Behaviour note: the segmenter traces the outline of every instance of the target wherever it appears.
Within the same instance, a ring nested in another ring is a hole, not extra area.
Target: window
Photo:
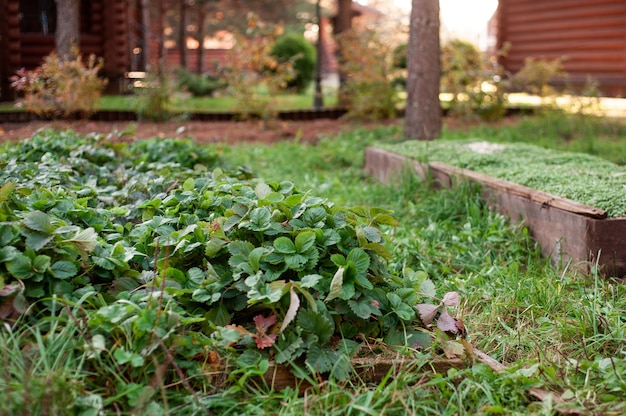
[[[57,18],[56,0],[20,0],[20,33],[34,33],[55,35]],[[92,27],[91,17],[92,13],[91,1],[87,0],[81,0],[79,19],[81,33],[91,33]]]
[[[20,19],[20,33],[31,33],[54,34],[56,27],[56,5],[55,0],[20,0],[20,11],[19,15]]]

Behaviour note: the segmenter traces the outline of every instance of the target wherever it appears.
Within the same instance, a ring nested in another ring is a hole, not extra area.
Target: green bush
[[[288,34],[278,39],[272,48],[271,55],[281,62],[285,62],[292,61],[295,74],[294,78],[287,82],[287,89],[292,89],[301,93],[306,89],[313,79],[316,62],[316,56],[315,49],[303,36],[294,34]]]
[[[218,76],[206,75],[198,75],[181,68],[178,72],[178,87],[186,90],[194,96],[197,97],[213,96],[218,91],[225,88],[225,84]]]

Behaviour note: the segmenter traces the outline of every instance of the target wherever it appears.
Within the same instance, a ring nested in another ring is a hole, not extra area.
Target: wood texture
[[[378,384],[387,376],[394,377],[400,370],[405,369],[410,366],[412,370],[421,372],[425,374],[430,373],[444,373],[453,368],[460,369],[466,367],[466,363],[460,359],[438,359],[426,364],[421,362],[418,368],[414,361],[404,358],[396,359],[385,357],[364,357],[352,359],[351,362],[354,368],[354,378],[364,382]],[[288,367],[280,365],[276,365],[272,363],[269,369],[263,376],[263,381],[274,390],[279,390],[289,387],[297,389],[302,393],[312,385],[305,378],[296,376]],[[326,380],[320,376],[317,382],[323,382]],[[309,375],[306,377],[313,377]]]
[[[365,171],[387,185],[402,180],[403,175],[416,174],[423,178],[432,177],[441,185],[449,187],[455,182],[467,180],[480,184],[483,197],[493,209],[515,221],[521,221],[529,228],[531,236],[541,245],[542,253],[551,259],[553,264],[558,268],[571,267],[589,273],[597,269],[602,275],[614,277],[626,276],[626,218],[608,218],[605,211],[550,194],[478,173],[435,162],[424,164],[386,150],[369,147],[365,153]]]
[[[506,43],[510,44],[510,49],[501,61],[508,71],[515,73],[524,65],[524,59],[528,57],[539,59],[553,59],[565,57],[564,68],[570,79],[557,79],[555,83],[564,84],[567,80],[576,87],[582,87],[588,76],[592,77],[600,83],[600,89],[605,95],[626,96],[626,0],[569,0],[566,5],[562,0],[499,0],[497,44],[499,48]]]

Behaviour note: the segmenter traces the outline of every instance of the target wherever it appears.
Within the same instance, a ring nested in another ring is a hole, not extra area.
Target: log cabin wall
[[[508,55],[501,60],[508,72],[516,73],[524,64],[524,59],[528,57],[551,59],[566,57],[563,66],[569,78],[555,80],[555,84],[569,84],[576,88],[582,88],[589,77],[599,82],[599,89],[603,95],[622,97],[626,97],[626,0],[500,0],[498,11],[498,48],[509,42],[510,48]]]
[[[24,13],[20,8],[21,3],[30,9],[41,3],[16,0],[0,0],[0,100],[11,100],[15,98],[13,90],[9,88],[10,83],[9,79],[19,68],[33,69],[43,63],[43,58],[52,52],[55,47],[54,31],[57,17],[49,17],[49,26],[40,22],[37,13]],[[129,24],[129,0],[82,0],[80,14],[81,23],[80,50],[85,55],[93,54],[104,59],[103,75],[114,81],[123,77],[125,72],[130,69]],[[113,86],[118,84],[112,81]]]

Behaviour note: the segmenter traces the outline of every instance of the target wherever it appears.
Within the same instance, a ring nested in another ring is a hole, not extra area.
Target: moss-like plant
[[[513,143],[501,144],[472,140],[425,142],[411,141],[384,147],[400,154],[427,162],[438,161],[462,168],[484,173],[491,176],[550,193],[607,211],[610,217],[626,216],[626,201],[623,196],[626,185],[626,172],[624,168],[606,160],[587,154],[551,150],[528,144]]]

